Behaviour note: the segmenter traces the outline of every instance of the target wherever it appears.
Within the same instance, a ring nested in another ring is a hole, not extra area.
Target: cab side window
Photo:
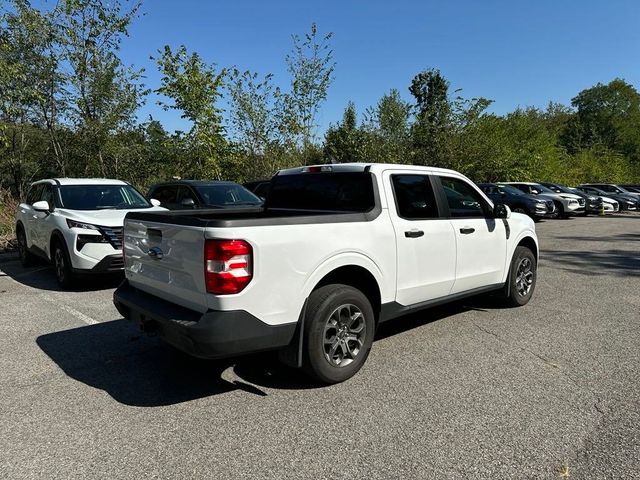
[[[54,208],[55,207],[55,203],[53,187],[51,184],[45,184],[42,192],[40,200],[45,201],[48,203],[50,208]]]
[[[177,187],[177,191],[175,203],[181,207],[184,200],[190,199],[194,201],[197,205],[197,198],[192,190],[187,186],[182,185]]]
[[[40,201],[44,184],[37,184],[32,186],[31,187],[26,198],[26,203],[32,206],[35,202]]]
[[[153,190],[153,191],[149,196],[159,201],[163,206],[176,204],[176,195],[177,191],[176,187],[170,186],[160,186]]]
[[[441,183],[444,190],[449,208],[451,218],[482,217],[489,217],[489,208],[482,196],[470,185],[466,182],[460,179],[451,177],[440,177]]]
[[[424,219],[439,218],[439,213],[430,179],[427,175],[419,175],[404,174],[400,175],[392,175],[391,178],[398,214],[401,218],[410,219]]]

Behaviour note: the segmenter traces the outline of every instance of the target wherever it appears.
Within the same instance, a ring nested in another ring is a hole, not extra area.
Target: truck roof
[[[376,163],[355,163],[323,164],[311,165],[280,170],[277,175],[289,175],[315,171],[319,172],[323,171],[342,172],[359,172],[370,171],[374,173],[380,173],[385,170],[391,169],[398,170],[421,170],[438,173],[446,173],[459,175],[459,173],[453,170],[427,166],[415,165]]]

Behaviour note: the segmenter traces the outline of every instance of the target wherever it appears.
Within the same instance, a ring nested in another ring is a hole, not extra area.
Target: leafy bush
[[[15,220],[15,213],[18,206],[18,201],[6,190],[0,188],[0,252],[14,249],[16,245],[15,240],[14,224]]]

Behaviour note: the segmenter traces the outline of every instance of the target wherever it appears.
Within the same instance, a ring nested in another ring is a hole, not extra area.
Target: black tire
[[[65,289],[71,288],[75,283],[75,277],[73,272],[69,255],[64,240],[56,239],[53,243],[53,247],[51,253],[51,259],[58,284]]]
[[[18,250],[20,261],[23,267],[28,267],[34,264],[35,258],[33,254],[28,251],[27,244],[26,235],[24,229],[22,225],[18,225],[16,229],[16,237],[18,246]]]
[[[537,278],[537,262],[534,254],[528,247],[522,246],[516,247],[511,262],[507,283],[505,286],[504,299],[506,306],[513,307],[518,307],[526,305],[530,300],[534,292]],[[530,276],[526,275],[526,279],[521,277],[525,272],[521,271],[521,267],[525,267],[525,271],[528,264],[530,271]],[[523,281],[528,284],[528,288],[524,294]]]
[[[568,218],[568,216],[565,212],[564,208],[561,202],[557,201],[553,202],[555,203],[557,211],[557,218]]]
[[[520,205],[516,205],[515,207],[514,205],[513,211],[514,213],[529,214],[526,208]]]
[[[332,284],[317,289],[309,296],[304,321],[303,368],[306,373],[321,382],[327,384],[339,383],[348,379],[357,373],[365,362],[369,354],[375,334],[375,319],[372,307],[366,296],[360,291],[350,286],[339,284]],[[363,330],[356,340],[348,339],[359,334],[353,333],[361,325]],[[345,347],[352,354],[350,359],[346,357]],[[330,326],[336,320],[336,328]],[[334,349],[336,343],[340,345]],[[346,324],[352,325],[353,329]]]

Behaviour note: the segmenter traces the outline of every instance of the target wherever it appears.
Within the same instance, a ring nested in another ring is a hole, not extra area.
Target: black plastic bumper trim
[[[202,358],[222,358],[261,351],[277,349],[289,345],[295,333],[297,322],[273,326],[265,323],[244,310],[222,311],[209,311],[204,314],[161,299],[133,287],[125,280],[114,293],[114,304],[122,316],[139,324],[146,329],[157,330],[163,340],[190,355]]]

